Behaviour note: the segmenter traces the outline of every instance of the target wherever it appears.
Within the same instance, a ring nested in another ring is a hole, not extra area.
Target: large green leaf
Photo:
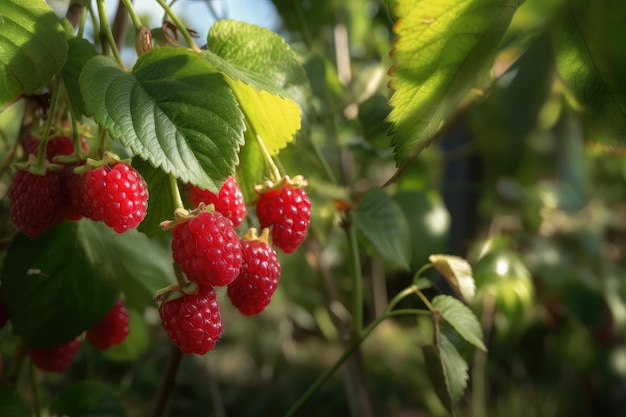
[[[296,90],[307,87],[308,83],[305,70],[299,62],[295,54],[285,40],[277,34],[267,29],[252,24],[230,20],[219,20],[212,25],[207,38],[208,51],[203,52],[203,56],[220,71],[227,75],[232,79],[243,82],[258,91],[264,90],[279,96],[295,100],[297,95]]]
[[[108,130],[110,134],[142,158],[183,181],[217,192],[221,183],[230,175],[234,173],[238,160],[239,147],[243,144],[243,115],[231,90],[220,74],[205,60],[198,55],[183,48],[162,47],[153,49],[140,57],[134,67],[132,73],[126,73],[111,58],[100,56],[94,57],[85,65],[80,80],[81,90],[86,107],[98,124]]]
[[[111,387],[100,382],[92,381],[83,381],[74,384],[63,390],[59,396],[51,405],[51,413],[55,415],[64,415],[74,417],[122,417],[126,415],[119,393],[112,389]]]
[[[563,27],[558,48],[558,69],[565,82],[585,106],[601,116],[620,134],[626,133],[626,46],[623,40],[623,26],[626,15],[626,3],[613,0],[606,0],[591,2],[577,0],[569,2],[570,7],[565,15]]]
[[[44,0],[2,0],[0,4],[0,20],[1,24],[0,39],[0,107],[15,99],[22,93],[29,94],[35,93],[47,84],[55,74],[59,73],[67,57],[67,45],[64,31],[57,16]]]
[[[13,326],[14,333],[23,337],[27,345],[34,347],[60,345],[74,338],[97,322],[111,307],[119,294],[114,281],[120,276],[112,257],[111,236],[93,222],[85,221],[58,224],[33,240],[22,234],[18,235],[9,249],[1,271],[4,298]]]
[[[433,298],[432,303],[433,307],[439,310],[440,315],[468,342],[480,349],[486,352],[486,347],[483,341],[483,335],[481,326],[473,312],[459,300],[449,295],[439,295]]]
[[[365,192],[353,214],[354,221],[361,232],[369,241],[380,255],[386,260],[404,269],[409,269],[409,262],[410,240],[408,223],[401,208],[387,193],[379,189],[371,189]]]
[[[391,130],[396,162],[400,166],[416,156],[428,145],[449,119],[472,88],[481,88],[501,38],[507,28],[520,0],[398,0],[394,8],[399,18],[393,29],[397,35],[392,55],[396,62],[391,69],[391,86],[395,91],[390,100],[392,110],[388,119],[393,124]]]
[[[61,72],[71,105],[78,114],[87,114],[80,90],[79,82],[79,78],[83,68],[87,61],[98,54],[92,43],[82,38],[72,38],[68,40],[68,58]]]

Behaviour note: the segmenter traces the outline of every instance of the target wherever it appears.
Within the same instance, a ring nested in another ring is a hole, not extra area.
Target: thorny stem
[[[52,88],[52,92],[51,99],[46,122],[44,126],[44,133],[39,145],[38,151],[38,155],[36,163],[37,166],[42,166],[43,163],[47,156],[47,146],[48,140],[51,130],[53,121],[55,117],[56,109],[57,104],[59,95],[61,78],[57,77]]]
[[[156,0],[173,22],[181,33],[186,42],[191,49],[195,52],[200,53],[201,51],[197,44],[193,40],[189,32],[183,23],[167,4],[164,0]]]
[[[100,22],[100,35],[104,37],[108,44],[116,60],[121,68],[125,70],[125,66],[122,59],[117,47],[116,42],[113,36],[108,18],[106,9],[105,0],[97,0],[98,11]]]
[[[409,295],[419,291],[416,285],[412,285],[399,293],[391,300],[383,312],[362,331],[356,338],[352,339],[336,362],[321,375],[318,378],[298,400],[286,413],[284,417],[292,417],[321,387],[341,366],[352,354],[377,326],[389,317],[396,316],[403,314],[413,315],[418,314],[430,314],[424,310],[410,309],[406,309],[393,311],[393,308],[404,298]]]
[[[174,175],[170,174],[169,173],[170,188],[171,186],[172,195],[176,208],[184,208],[184,206],[178,185],[178,183],[177,179]]]
[[[161,417],[165,415],[167,403],[174,388],[176,375],[183,357],[183,353],[178,347],[171,343],[171,347],[165,371],[156,397],[152,414],[152,417]]]

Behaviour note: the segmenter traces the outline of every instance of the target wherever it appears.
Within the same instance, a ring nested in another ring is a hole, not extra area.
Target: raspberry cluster
[[[75,152],[73,137],[60,135],[53,137],[48,141],[46,156],[43,162],[38,161],[39,141],[32,136],[24,142],[24,148],[29,154],[28,163],[17,166],[7,193],[10,201],[11,216],[14,224],[26,235],[33,239],[58,222],[66,220],[74,221],[84,217],[97,221],[102,221],[117,232],[122,233],[139,225],[146,215],[148,199],[147,184],[136,170],[110,153],[105,153],[104,159],[99,161],[86,158],[88,148],[83,138],[79,152]]]
[[[194,208],[191,212],[180,209],[175,214],[176,220],[163,222],[161,227],[172,230],[172,251],[177,271],[178,284],[163,290],[156,295],[155,300],[161,302],[159,312],[163,328],[172,341],[185,353],[202,355],[213,349],[221,335],[223,327],[215,287],[227,287],[226,292],[233,306],[245,317],[261,313],[269,304],[277,288],[281,272],[281,268],[275,246],[286,253],[291,253],[297,249],[306,237],[311,218],[311,203],[303,187],[307,184],[301,176],[292,179],[285,177],[275,184],[269,182],[257,187],[256,213],[262,232],[259,236],[256,228],[250,228],[247,233],[240,237],[236,229],[248,214],[243,195],[232,175],[224,183],[216,195],[192,185],[186,185],[187,196]]]

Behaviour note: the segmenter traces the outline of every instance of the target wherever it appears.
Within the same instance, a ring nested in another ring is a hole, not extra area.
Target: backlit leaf
[[[0,4],[0,24],[2,29],[0,33],[0,107],[14,100],[21,94],[32,94],[44,87],[61,70],[67,57],[67,45],[64,31],[57,16],[44,0],[2,0]]]
[[[483,335],[481,326],[473,312],[459,300],[449,295],[438,295],[432,299],[432,306],[439,310],[440,315],[468,342],[481,350],[486,351],[486,347],[483,341]]]
[[[388,119],[393,124],[391,130],[396,162],[399,167],[418,155],[433,139],[473,88],[482,88],[497,47],[520,1],[519,0],[398,0],[393,8],[399,18],[394,27],[397,36],[392,53],[396,63],[391,69],[391,86],[395,91],[390,100],[392,110]]]
[[[583,1],[572,1],[564,19],[563,29],[559,40],[557,58],[559,73],[569,87],[584,105],[603,118],[619,133],[623,135],[626,131],[626,77],[623,73],[626,69],[626,49],[623,39],[623,23],[626,16],[626,4],[620,1],[604,0],[591,3]]]

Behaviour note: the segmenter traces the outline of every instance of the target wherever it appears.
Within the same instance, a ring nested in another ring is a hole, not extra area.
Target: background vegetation
[[[224,301],[222,311],[225,331],[215,350],[206,355],[183,357],[165,414],[175,416],[242,416],[283,415],[341,354],[350,339],[351,306],[354,295],[354,250],[363,276],[364,324],[371,323],[398,292],[423,276],[435,284],[423,292],[431,297],[438,292],[459,295],[437,268],[418,273],[433,254],[453,254],[471,263],[477,296],[467,302],[479,319],[488,353],[468,348],[459,340],[453,340],[469,368],[458,367],[467,388],[452,410],[460,416],[626,416],[626,259],[626,168],[623,138],[626,122],[626,53],[623,38],[624,4],[610,0],[463,1],[273,0],[281,24],[277,33],[287,41],[305,70],[310,90],[294,89],[293,98],[302,111],[301,128],[279,157],[280,169],[307,177],[314,211],[309,238],[296,253],[281,257],[282,277],[270,308],[257,317],[244,318]],[[35,409],[37,403],[43,415],[81,397],[100,405],[81,415],[149,416],[161,392],[171,348],[151,298],[155,290],[172,282],[168,237],[135,232],[113,239],[103,228],[91,231],[118,255],[115,267],[131,313],[131,334],[125,343],[101,353],[85,343],[67,373],[61,375],[12,369],[17,338],[8,324],[0,333],[4,383],[16,382],[16,391],[1,390],[0,406]],[[421,348],[432,335],[431,321],[409,316],[386,319],[371,333],[354,356],[307,401],[296,415],[309,416],[448,416],[428,352]],[[19,156],[18,138],[26,103],[22,100],[6,105],[0,115],[3,196],[12,175],[11,165]],[[7,199],[3,197],[1,214],[5,251],[16,238],[9,216]],[[356,226],[358,248],[348,246],[345,212]],[[79,395],[67,388],[84,379],[95,385]],[[400,301],[401,309],[425,308],[417,297]],[[421,24],[433,24],[416,39],[411,32]],[[126,38],[123,48],[133,48],[132,25]],[[152,28],[161,24],[141,19]]]

